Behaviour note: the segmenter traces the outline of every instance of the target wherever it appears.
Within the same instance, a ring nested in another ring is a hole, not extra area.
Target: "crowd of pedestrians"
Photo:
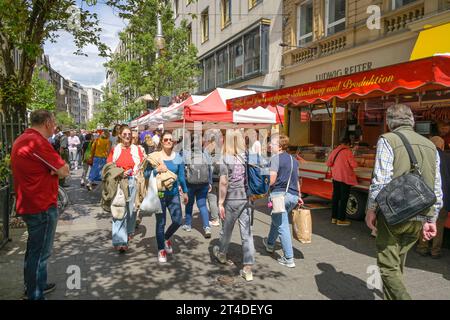
[[[17,203],[17,213],[22,215],[27,224],[29,237],[25,259],[24,275],[27,297],[31,299],[40,299],[55,285],[47,283],[46,264],[51,251],[57,220],[56,198],[59,178],[61,184],[70,171],[82,168],[81,186],[91,191],[102,181],[102,208],[112,213],[112,244],[114,249],[121,253],[127,252],[140,219],[140,205],[150,192],[149,181],[155,179],[158,192],[150,196],[158,197],[159,211],[155,213],[155,231],[158,250],[155,254],[159,263],[165,263],[174,252],[171,238],[180,228],[186,232],[192,232],[193,208],[195,201],[199,210],[204,238],[211,238],[211,227],[221,227],[219,244],[213,247],[213,256],[219,263],[228,264],[227,255],[233,229],[238,223],[242,244],[242,268],[239,274],[247,281],[252,281],[255,262],[255,251],[252,232],[254,201],[260,196],[251,191],[252,176],[249,172],[249,159],[256,154],[259,158],[263,153],[261,144],[253,133],[246,138],[241,129],[228,129],[215,136],[204,137],[194,134],[192,138],[177,138],[175,134],[158,128],[152,132],[147,126],[141,133],[125,125],[116,125],[111,132],[106,128],[89,132],[63,131],[56,127],[53,114],[39,109],[31,114],[31,127],[15,142],[12,153],[12,166]],[[391,132],[381,136],[378,142],[375,164],[365,223],[376,233],[377,262],[380,268],[385,299],[406,299],[410,298],[402,282],[402,274],[407,252],[419,240],[418,251],[426,255],[431,244],[431,256],[440,257],[444,216],[450,210],[448,189],[450,174],[450,161],[444,152],[443,140],[438,137],[428,139],[414,132],[414,120],[410,109],[403,105],[395,105],[387,110],[387,124]],[[279,264],[291,268],[296,267],[289,225],[289,214],[295,207],[303,205],[297,157],[288,154],[289,138],[281,134],[273,134],[268,142],[270,156],[265,159],[269,174],[267,194],[271,208],[271,224],[263,243],[267,252],[273,253],[276,240],[280,240],[284,255],[277,260]],[[410,171],[410,161],[404,147],[397,138],[396,131],[406,136],[418,158],[418,165],[426,183],[436,194],[436,203],[424,212],[403,223],[392,226],[387,223],[377,205],[377,195],[392,180]],[[345,213],[350,187],[356,184],[356,177],[353,171],[357,165],[345,136],[338,147],[329,154],[327,165],[331,168],[333,182],[332,223],[341,226],[349,226]],[[167,210],[172,221],[167,228]]]

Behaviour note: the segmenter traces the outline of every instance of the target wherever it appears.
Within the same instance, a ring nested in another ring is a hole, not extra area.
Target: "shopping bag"
[[[124,193],[122,189],[118,183],[116,194],[112,202],[111,203],[111,207],[110,207],[112,215],[114,219],[121,220],[124,218],[126,211],[126,201]]]
[[[303,243],[311,243],[312,233],[312,222],[310,210],[302,208],[292,210],[292,218],[293,232],[294,238]]]
[[[151,214],[155,213],[162,213],[162,211],[160,199],[158,193],[157,183],[155,175],[152,172],[149,179],[148,189],[147,193],[140,206],[140,210]]]

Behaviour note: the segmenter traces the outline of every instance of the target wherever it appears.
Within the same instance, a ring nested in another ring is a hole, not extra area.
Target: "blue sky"
[[[103,65],[106,61],[106,58],[99,57],[97,48],[92,45],[85,47],[84,51],[89,57],[73,55],[73,53],[76,49],[71,35],[65,32],[59,32],[60,36],[57,43],[46,42],[44,46],[45,53],[50,57],[50,62],[53,69],[60,72],[64,77],[77,82],[84,86],[100,88],[104,82],[106,73]],[[92,12],[96,12],[102,29],[101,36],[102,41],[108,45],[113,52],[119,41],[118,34],[126,25],[126,22],[117,16],[117,11],[99,2],[97,5],[88,9]]]

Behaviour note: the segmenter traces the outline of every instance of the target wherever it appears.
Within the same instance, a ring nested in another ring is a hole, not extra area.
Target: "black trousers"
[[[342,182],[333,180],[333,184],[332,207],[332,218],[340,220],[346,220],[346,209],[350,191],[351,186],[346,184]]]

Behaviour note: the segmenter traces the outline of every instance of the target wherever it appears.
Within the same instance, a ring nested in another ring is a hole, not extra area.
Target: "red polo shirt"
[[[52,171],[51,166],[58,170],[66,164],[44,136],[34,129],[27,129],[24,133],[17,138],[14,143],[11,154],[11,163],[15,194],[16,192],[16,210],[17,214],[36,214],[45,211],[52,206],[57,206],[58,184],[58,176],[49,174]],[[43,160],[39,159],[38,156],[42,158]],[[45,160],[48,164],[44,163]]]

